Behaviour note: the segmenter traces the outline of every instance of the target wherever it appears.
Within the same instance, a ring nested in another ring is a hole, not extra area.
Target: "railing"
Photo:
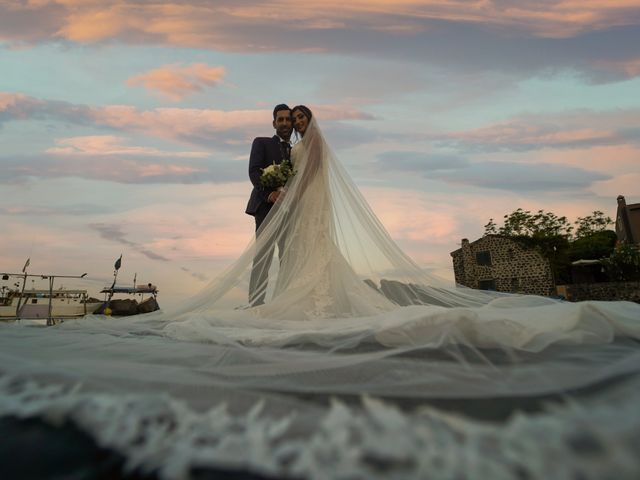
[[[22,286],[16,307],[16,318],[20,318],[20,310],[23,305],[22,300],[24,297],[27,277],[37,277],[43,279],[47,279],[49,282],[48,296],[49,295],[47,322],[47,327],[55,324],[53,317],[53,307],[52,303],[53,297],[53,287],[55,278],[79,279],[83,278],[88,274],[84,273],[81,275],[61,275],[39,274],[28,274],[24,272],[22,273],[0,273],[3,279],[7,280],[10,277],[22,278],[23,282]],[[84,305],[85,315],[87,314],[86,301]]]

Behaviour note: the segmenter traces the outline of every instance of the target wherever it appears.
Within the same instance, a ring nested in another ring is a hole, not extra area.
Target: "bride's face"
[[[309,123],[309,120],[304,113],[300,110],[295,110],[293,113],[293,121],[295,130],[301,135],[304,135]]]

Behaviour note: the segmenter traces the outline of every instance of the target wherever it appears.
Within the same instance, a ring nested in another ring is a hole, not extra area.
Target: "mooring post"
[[[53,286],[55,277],[53,276],[49,276],[49,306],[48,311],[47,326],[50,326],[54,325],[53,314],[52,316],[53,308],[52,302],[53,300]]]

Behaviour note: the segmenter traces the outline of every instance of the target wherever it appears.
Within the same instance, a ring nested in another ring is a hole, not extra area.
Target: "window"
[[[32,305],[33,304],[36,304],[37,302],[37,298],[36,300],[35,298],[31,300]]]
[[[476,261],[477,265],[482,266],[490,266],[492,265],[490,252],[488,251],[482,251],[476,253]]]
[[[517,277],[513,277],[515,278],[511,278],[510,283],[510,290],[513,292],[517,291],[519,288],[520,287],[519,280]]]
[[[495,291],[496,289],[495,279],[489,279],[487,280],[480,280],[479,283],[479,289],[484,290],[491,290]]]

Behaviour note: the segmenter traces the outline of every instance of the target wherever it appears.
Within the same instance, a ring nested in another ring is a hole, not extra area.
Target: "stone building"
[[[640,244],[640,203],[626,205],[625,196],[620,195],[617,198],[618,205],[616,217],[616,232],[619,242],[625,244]]]
[[[553,275],[549,261],[538,252],[508,237],[497,235],[487,235],[473,242],[463,238],[461,248],[450,253],[452,257],[456,283],[477,289],[492,290],[506,292],[532,294],[547,296],[555,294],[555,287]]]

